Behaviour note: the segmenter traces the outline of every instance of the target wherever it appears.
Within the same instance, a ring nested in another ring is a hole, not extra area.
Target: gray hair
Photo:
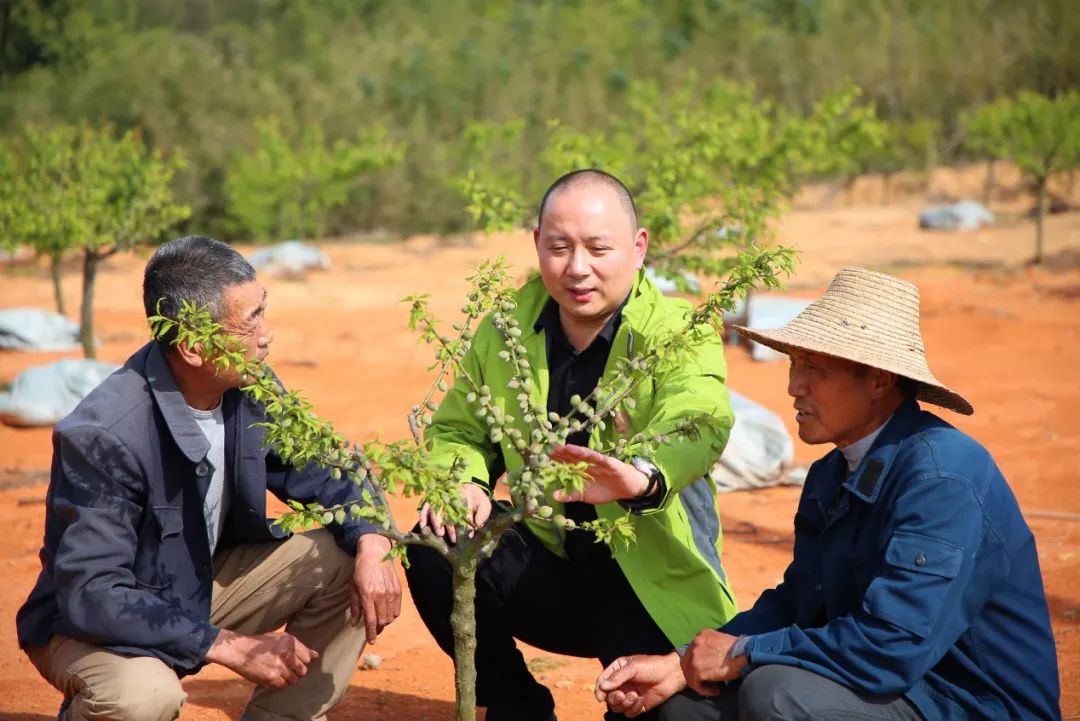
[[[158,314],[176,320],[183,301],[207,308],[215,321],[220,321],[224,312],[223,292],[229,287],[255,280],[255,270],[246,259],[226,243],[205,236],[193,235],[179,238],[166,242],[157,249],[146,266],[143,285],[143,302],[147,317]],[[174,330],[159,340],[170,345],[176,335]]]

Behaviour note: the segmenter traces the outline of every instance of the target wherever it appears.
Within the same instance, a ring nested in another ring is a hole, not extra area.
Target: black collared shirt
[[[534,330],[545,332],[547,357],[549,372],[548,410],[565,417],[572,410],[570,400],[575,394],[586,399],[599,383],[608,359],[612,345],[622,320],[622,311],[626,301],[619,306],[590,345],[581,351],[576,350],[567,337],[559,316],[559,307],[553,299],[549,299],[534,324]],[[583,446],[588,445],[588,430],[582,430],[570,435],[567,440],[568,444]]]
[[[534,330],[545,332],[549,372],[548,411],[566,416],[572,410],[570,400],[575,394],[584,399],[593,391],[600,381],[622,318],[625,301],[617,308],[595,339],[585,349],[578,351],[569,340],[561,323],[559,305],[549,298],[534,325]],[[597,519],[595,507],[587,503],[574,502],[566,504],[566,515],[579,523]],[[584,544],[576,543],[590,534],[569,534],[567,551],[574,555],[573,547],[583,545],[586,552],[591,553],[592,538],[588,538]],[[588,446],[589,431],[583,429],[568,436],[567,444]],[[584,421],[585,417],[575,414],[578,419]]]

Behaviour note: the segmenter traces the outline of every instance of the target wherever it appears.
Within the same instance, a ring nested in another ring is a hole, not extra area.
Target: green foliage
[[[7,171],[0,178],[0,219],[7,244],[26,244],[53,258],[54,268],[65,251],[82,250],[83,260],[82,339],[87,357],[94,357],[92,310],[94,280],[97,262],[120,250],[130,249],[135,243],[152,241],[190,215],[188,207],[172,202],[171,180],[184,161],[179,152],[167,156],[160,150],[147,148],[138,131],[130,130],[116,137],[110,128],[60,124],[55,126],[26,126],[18,135],[5,141]],[[57,273],[57,298],[61,298]]]
[[[445,177],[465,178],[473,164],[460,150],[459,138],[470,123],[524,119],[519,140],[496,165],[521,182],[484,184],[528,195],[545,178],[538,157],[548,142],[547,120],[605,135],[616,122],[631,119],[628,89],[644,82],[675,88],[692,68],[705,80],[719,78],[749,86],[787,112],[803,116],[848,78],[891,123],[929,118],[939,122],[944,139],[955,137],[960,114],[990,98],[1029,89],[1053,96],[1080,85],[1080,17],[1069,0],[920,2],[888,0],[621,1],[605,3],[503,0],[423,2],[299,0],[284,2],[181,0],[96,0],[92,2],[13,0],[0,25],[0,126],[10,130],[30,121],[112,121],[118,128],[143,127],[147,141],[162,149],[186,148],[190,165],[177,177],[177,196],[194,209],[193,225],[210,234],[230,230],[223,182],[237,152],[248,149],[256,119],[279,117],[282,135],[296,143],[309,123],[319,125],[328,139],[353,138],[356,128],[384,124],[391,140],[404,144],[402,162],[369,179],[370,201],[339,210],[327,222],[329,230],[381,227],[403,232],[458,230],[468,220]],[[942,143],[946,163],[957,157],[947,143]]]
[[[60,254],[74,246],[90,232],[81,210],[86,204],[99,204],[100,189],[83,182],[71,183],[71,179],[88,174],[87,161],[88,148],[92,141],[91,130],[87,127],[60,126],[53,128],[26,127],[18,137],[8,138],[5,144],[4,171],[0,176],[0,215],[4,224],[3,241],[10,247],[22,244],[29,245],[45,255]]]
[[[879,144],[859,156],[863,172],[879,172],[889,176],[902,170],[909,169],[929,171],[937,161],[939,148],[940,126],[936,121],[925,119],[918,120],[890,122],[882,126]]]
[[[1032,92],[1024,92],[1013,98],[1006,98],[979,108],[967,118],[967,143],[971,150],[985,157],[1010,160],[1020,166],[1022,170],[1037,179],[1048,177],[1052,173],[1071,168],[1080,163],[1080,93],[1070,92],[1053,99]]]
[[[1080,166],[1080,93],[1070,92],[1053,99],[1032,92],[1022,92],[1014,98],[1005,98],[977,109],[967,119],[967,144],[974,152],[992,159],[1005,159],[1014,162],[1036,182],[1038,195],[1036,208],[1037,234],[1034,262],[1041,262],[1043,258],[1042,240],[1045,205],[1046,185],[1051,174]]]
[[[884,142],[885,127],[872,108],[859,102],[859,89],[850,86],[823,99],[805,117],[788,113],[766,99],[757,99],[752,88],[716,80],[705,84],[692,77],[679,88],[662,88],[654,83],[632,83],[626,94],[630,112],[606,133],[582,133],[554,120],[549,123],[548,143],[540,154],[548,179],[574,169],[598,166],[626,182],[638,199],[641,226],[650,230],[649,263],[656,271],[688,290],[684,272],[720,278],[738,263],[730,247],[751,247],[766,236],[770,221],[783,211],[801,180],[819,175],[854,174]],[[506,179],[484,161],[500,155],[494,148],[516,141],[516,136],[492,132],[472,137],[474,164],[465,180],[457,183],[470,208],[482,208],[485,215],[472,214],[485,231],[519,226],[531,212],[518,197],[505,194]],[[493,178],[489,186],[480,179]]]
[[[401,161],[402,147],[388,140],[385,129],[380,127],[358,132],[354,141],[339,139],[328,147],[321,125],[311,123],[304,126],[295,141],[284,136],[279,120],[270,118],[258,121],[255,126],[256,146],[251,152],[238,155],[228,169],[224,187],[229,201],[229,213],[238,231],[261,241],[274,241],[286,238],[321,236],[332,226],[333,214],[355,198],[355,191],[366,176]]]

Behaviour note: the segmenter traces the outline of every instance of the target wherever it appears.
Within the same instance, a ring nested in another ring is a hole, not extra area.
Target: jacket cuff
[[[198,643],[197,647],[191,650],[190,655],[194,660],[189,664],[184,663],[179,670],[185,675],[194,674],[207,664],[205,657],[216,640],[220,632],[221,628],[206,622],[198,624],[195,631],[191,636],[192,640]]]
[[[748,640],[743,650],[744,654],[750,664],[760,665],[774,661],[780,656],[784,655],[788,648],[789,638],[787,628],[751,636],[744,637]]]

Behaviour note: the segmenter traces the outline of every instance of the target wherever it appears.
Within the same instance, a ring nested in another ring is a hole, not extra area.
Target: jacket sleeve
[[[819,627],[803,629],[795,625],[754,636],[746,646],[752,666],[777,663],[802,667],[874,696],[904,693],[925,675],[961,637],[999,580],[1009,574],[1009,560],[998,544],[984,541],[984,521],[981,507],[967,483],[953,478],[925,479],[897,499],[894,514],[895,524],[879,573],[869,584],[858,610]],[[973,576],[976,557],[980,557],[980,575]]]
[[[699,426],[700,435],[693,439],[683,435],[651,452],[641,452],[661,470],[666,483],[666,493],[647,514],[663,509],[681,490],[705,475],[720,456],[727,442],[734,419],[726,385],[726,368],[722,340],[717,332],[711,328],[706,330],[694,353],[682,363],[660,375],[655,382],[651,414],[644,426],[649,430],[664,434],[670,432],[682,420],[692,415],[706,414],[716,420],[715,426]]]
[[[318,503],[325,507],[332,507],[344,503],[355,502],[364,503],[362,493],[366,488],[372,497],[376,497],[369,479],[365,480],[363,486],[357,486],[344,478],[336,480],[330,477],[329,470],[312,462],[298,470],[283,461],[271,450],[266,457],[267,488],[282,501],[293,500],[303,503]],[[364,519],[356,519],[348,516],[344,524],[332,523],[326,525],[340,547],[348,553],[355,555],[359,539],[362,535],[380,532],[380,526]]]
[[[813,499],[815,487],[821,480],[819,461],[812,466],[803,489],[794,520],[793,558],[784,573],[782,582],[774,588],[765,590],[751,608],[735,616],[719,630],[735,636],[759,634],[780,629],[798,622],[798,600],[808,594],[814,594],[810,587],[818,573],[816,555],[811,548],[820,532],[818,525],[811,520],[815,503]]]
[[[145,649],[185,672],[193,672],[200,667],[219,630],[207,621],[184,611],[180,604],[166,600],[156,590],[139,586],[133,571],[140,522],[145,506],[144,472],[132,454],[109,432],[95,427],[78,427],[57,433],[54,441],[56,457],[49,500],[59,539],[52,564],[59,614],[79,640],[98,645],[128,646]]]
[[[489,437],[487,424],[475,414],[475,408],[466,399],[472,388],[460,373],[453,385],[445,395],[425,433],[425,440],[429,443],[432,462],[448,468],[458,457],[465,463],[464,477],[484,485],[490,490],[494,480],[492,470],[502,468],[501,450]],[[486,318],[478,330],[474,341],[462,360],[462,368],[477,385],[485,384],[483,360],[486,349],[497,332]]]

